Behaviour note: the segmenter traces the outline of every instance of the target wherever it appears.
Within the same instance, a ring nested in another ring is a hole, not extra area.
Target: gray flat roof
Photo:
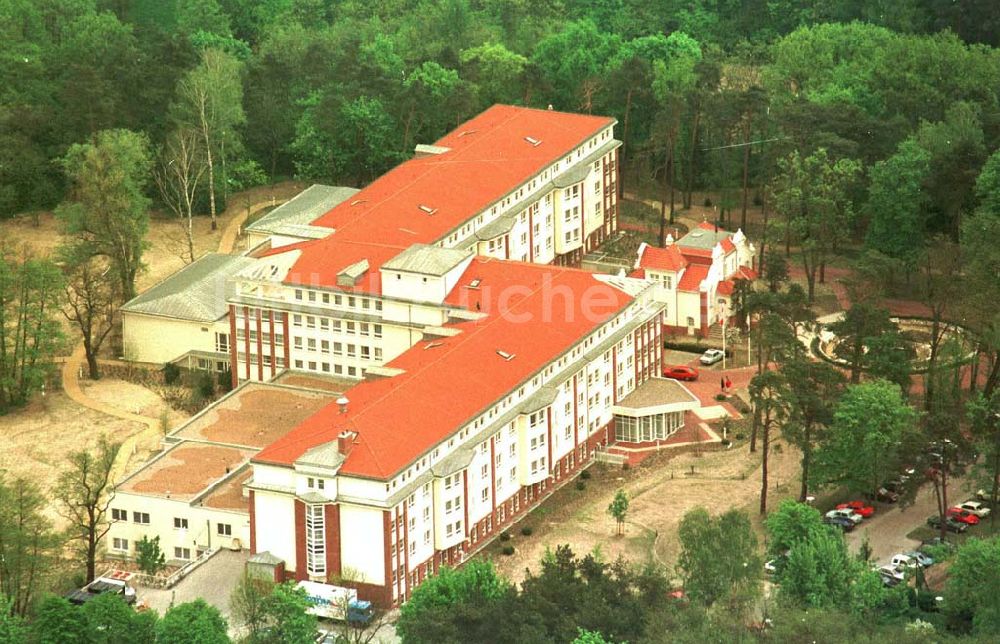
[[[415,244],[382,265],[383,269],[438,276],[443,276],[463,261],[471,256],[471,251],[437,247],[425,244]]]
[[[299,226],[307,226],[336,206],[356,194],[359,190],[355,188],[314,184],[287,202],[276,208],[247,227],[247,231],[262,232],[292,231]]]
[[[249,257],[210,253],[198,259],[131,300],[120,308],[124,311],[201,322],[211,322],[219,319],[227,313],[226,290],[226,280],[240,270],[254,263],[256,259]]]

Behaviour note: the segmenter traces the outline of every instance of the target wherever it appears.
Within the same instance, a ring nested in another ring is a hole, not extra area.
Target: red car
[[[974,514],[966,510],[964,510],[958,507],[952,507],[947,510],[946,516],[950,517],[957,521],[970,525],[975,525],[980,522],[980,518]]]
[[[693,381],[698,379],[698,371],[692,367],[684,366],[666,366],[663,370],[663,377],[686,381]]]
[[[836,509],[849,509],[859,514],[864,518],[870,518],[875,512],[875,508],[865,504],[862,501],[856,500],[836,505]]]

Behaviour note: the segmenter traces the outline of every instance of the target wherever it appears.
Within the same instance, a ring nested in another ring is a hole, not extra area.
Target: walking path
[[[83,390],[80,383],[80,375],[86,362],[84,347],[81,342],[63,362],[62,369],[62,387],[67,396],[76,403],[84,407],[118,418],[138,423],[141,427],[124,439],[112,472],[111,480],[116,482],[124,479],[131,456],[137,451],[140,444],[148,444],[156,441],[162,432],[160,419],[131,413],[88,397]],[[235,211],[228,217],[219,242],[218,253],[232,253],[242,227],[248,217],[265,208],[284,203],[288,199],[271,196],[249,206],[237,205],[239,201],[235,196],[230,201],[231,205],[229,210]]]

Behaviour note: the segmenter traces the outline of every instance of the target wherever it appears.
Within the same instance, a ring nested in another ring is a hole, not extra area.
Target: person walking
[[[728,377],[726,378],[725,379],[725,389],[727,392],[731,391],[732,386],[732,382]]]
[[[725,393],[726,389],[726,381],[725,377],[721,377],[720,380],[720,388],[723,393]]]

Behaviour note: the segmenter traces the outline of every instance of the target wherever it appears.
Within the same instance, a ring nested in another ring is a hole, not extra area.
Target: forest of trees
[[[283,177],[355,185],[367,182],[408,155],[415,143],[432,141],[460,121],[497,102],[615,115],[629,177],[671,177],[681,203],[690,203],[692,189],[719,190],[723,216],[746,209],[747,188],[764,186],[790,151],[805,158],[822,146],[833,160],[855,159],[873,184],[872,203],[886,199],[885,172],[906,170],[926,187],[927,227],[956,235],[962,214],[973,202],[972,181],[998,137],[999,16],[990,0],[956,3],[943,0],[694,0],[393,0],[375,3],[346,0],[9,0],[0,9],[0,215],[55,206],[68,196],[72,180],[56,161],[103,130],[130,130],[144,135],[165,168],[195,159],[182,189],[156,195],[157,200],[184,210],[184,195],[195,195],[194,211],[215,215],[232,189]],[[849,187],[864,197],[866,180]],[[849,222],[859,230],[870,212]],[[755,146],[725,147],[748,141],[768,141]],[[887,217],[905,216],[900,203]],[[872,235],[891,234],[874,224]]]

